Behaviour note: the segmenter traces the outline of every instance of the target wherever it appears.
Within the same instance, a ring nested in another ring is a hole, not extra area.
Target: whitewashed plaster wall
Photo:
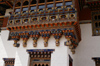
[[[0,34],[0,66],[4,66],[4,63],[3,58],[7,58],[7,54],[5,48],[1,39],[1,32]]]
[[[74,66],[95,66],[95,63],[92,59],[92,57],[100,57],[100,36],[92,36],[92,28],[91,24],[80,24],[81,30],[81,34],[82,38],[81,43],[80,41],[78,48],[77,46],[76,52],[74,56]]]
[[[7,55],[8,55],[8,59],[10,57],[11,58],[15,58],[15,66],[28,66],[29,64],[29,55],[27,51],[25,50],[30,49],[54,49],[56,50],[52,53],[51,60],[51,66],[68,66],[69,64],[68,65],[69,61],[69,56],[67,56],[71,54],[70,49],[66,46],[64,46],[64,42],[66,41],[65,37],[63,35],[62,38],[60,40],[60,45],[58,48],[55,44],[55,40],[53,36],[51,36],[48,42],[48,47],[44,47],[44,42],[43,44],[44,41],[42,37],[39,38],[37,43],[37,47],[33,47],[33,42],[32,38],[29,38],[28,42],[27,40],[27,46],[25,49],[22,44],[23,42],[23,41],[21,38],[20,41],[17,43],[20,43],[20,47],[19,48],[13,47],[13,45],[14,41],[12,40],[8,41],[9,31],[7,30],[3,30],[5,31],[1,31],[1,35],[2,33],[1,37],[3,42],[4,47],[5,47]]]

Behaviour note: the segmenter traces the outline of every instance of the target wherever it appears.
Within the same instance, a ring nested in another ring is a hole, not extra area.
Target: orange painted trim
[[[11,28],[10,26],[11,30],[13,30],[12,26]]]
[[[9,28],[6,29],[9,30]]]
[[[36,25],[33,25],[34,28],[36,28]]]
[[[28,29],[28,26],[25,26],[26,29]]]
[[[63,23],[59,23],[60,25],[61,27]]]
[[[30,28],[32,28],[31,24],[29,27]]]
[[[50,24],[52,28],[53,26],[52,22],[51,24]]]
[[[19,29],[20,29],[19,25],[18,28]]]
[[[22,29],[24,29],[24,26],[21,26]]]
[[[39,29],[40,26],[41,25],[37,25]]]
[[[66,26],[67,24],[65,21],[64,25]]]
[[[18,29],[16,28],[18,27],[14,27],[14,30]]]
[[[69,22],[69,25],[72,25],[72,22]]]
[[[42,27],[44,27],[44,24],[42,24]]]
[[[55,23],[55,26],[58,26],[58,23]]]
[[[74,22],[74,25],[78,24],[76,23],[78,22]]]
[[[49,24],[46,24],[47,27],[49,27]]]

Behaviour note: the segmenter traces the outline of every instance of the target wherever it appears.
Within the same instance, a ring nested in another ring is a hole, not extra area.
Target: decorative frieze
[[[66,46],[70,46],[70,48],[74,47],[75,46],[76,48],[78,41],[74,32],[74,29],[72,28],[65,29],[67,28],[63,29],[58,29],[44,30],[32,31],[18,32],[11,32],[10,35],[10,39],[13,40],[14,40],[14,46],[16,47],[18,41],[21,37],[23,40],[23,46],[26,47],[27,45],[27,41],[30,36],[33,40],[33,46],[36,47],[37,45],[37,41],[41,35],[44,40],[44,46],[47,47],[48,45],[48,41],[51,35],[53,35],[56,41],[57,42],[55,42],[57,47],[58,45],[59,47],[60,43],[59,41],[62,35],[65,35],[65,37],[67,40],[65,43]]]
[[[34,66],[32,65],[37,66],[37,65],[40,66],[49,66],[51,61],[51,54],[54,53],[52,52],[56,50],[53,49],[30,49],[26,51],[29,53],[30,59],[30,65],[28,66]]]
[[[5,62],[5,66],[11,65],[14,66],[15,60],[15,58],[3,58],[4,62]]]
[[[51,57],[51,53],[55,50],[53,49],[31,49],[29,50],[26,51],[30,54],[31,59],[32,58],[50,58]]]

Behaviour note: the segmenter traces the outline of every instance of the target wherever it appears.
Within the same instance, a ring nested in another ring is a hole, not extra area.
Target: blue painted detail
[[[76,36],[74,35],[75,40],[76,38]]]
[[[63,29],[66,30],[67,30],[67,28]]]
[[[28,31],[25,31],[25,33],[28,33]]]
[[[31,35],[35,32],[32,31],[30,31],[29,34]]]
[[[67,36],[67,33],[64,33],[65,36]]]
[[[50,30],[45,30],[48,31]]]
[[[15,58],[3,58],[4,61],[9,60],[15,60]]]
[[[48,35],[47,33],[47,37],[50,37],[49,33]]]
[[[44,34],[44,37],[46,37],[46,34]]]
[[[44,36],[42,33],[42,38]]]
[[[38,59],[34,59],[33,61],[40,61]]]
[[[60,31],[62,29],[57,29],[57,31]]]
[[[49,60],[43,60],[46,61],[51,61]]]
[[[69,30],[72,30],[72,28],[69,28]]]
[[[68,35],[70,35],[69,31],[67,34]]]
[[[44,30],[41,30],[42,33]]]
[[[45,52],[50,51],[54,51],[54,49],[31,49],[26,51],[31,52]]]

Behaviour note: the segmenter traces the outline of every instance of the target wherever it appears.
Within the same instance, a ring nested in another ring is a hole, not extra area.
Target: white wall
[[[8,59],[10,57],[11,58],[15,58],[15,66],[28,66],[29,64],[28,60],[29,62],[29,56],[28,52],[25,51],[28,49],[54,49],[56,50],[52,53],[51,60],[51,66],[68,66],[69,64],[68,65],[69,61],[69,57],[68,54],[72,54],[71,53],[68,47],[66,46],[64,46],[64,42],[68,39],[65,39],[65,36],[61,36],[63,37],[60,39],[60,46],[58,47],[56,46],[54,37],[52,35],[50,38],[48,42],[48,47],[44,47],[44,42],[43,44],[44,41],[42,37],[39,38],[37,43],[37,47],[33,47],[33,42],[32,38],[29,38],[28,42],[27,40],[27,46],[25,49],[22,44],[23,42],[21,38],[20,41],[17,43],[20,43],[20,47],[19,48],[13,47],[13,45],[14,41],[10,40],[10,41],[7,40],[9,35],[9,31],[7,30],[3,30],[5,31],[1,31],[1,35],[2,33],[1,37],[3,42],[3,44],[6,50],[6,52],[8,56]]]
[[[7,58],[7,56],[6,51],[1,39],[1,32],[0,34],[0,66],[4,66],[4,63],[3,58]]]
[[[8,58],[15,58],[16,50],[15,46],[14,48],[13,45],[14,41],[12,40],[8,41],[9,31],[7,30],[2,30],[1,33],[1,37],[3,44],[4,47],[6,51]]]
[[[81,34],[82,38],[81,43],[80,41],[78,48],[77,46],[76,52],[74,56],[74,66],[95,66],[95,63],[92,59],[92,57],[100,57],[100,36],[92,36],[92,28],[91,24],[83,24],[79,25],[81,26]]]

